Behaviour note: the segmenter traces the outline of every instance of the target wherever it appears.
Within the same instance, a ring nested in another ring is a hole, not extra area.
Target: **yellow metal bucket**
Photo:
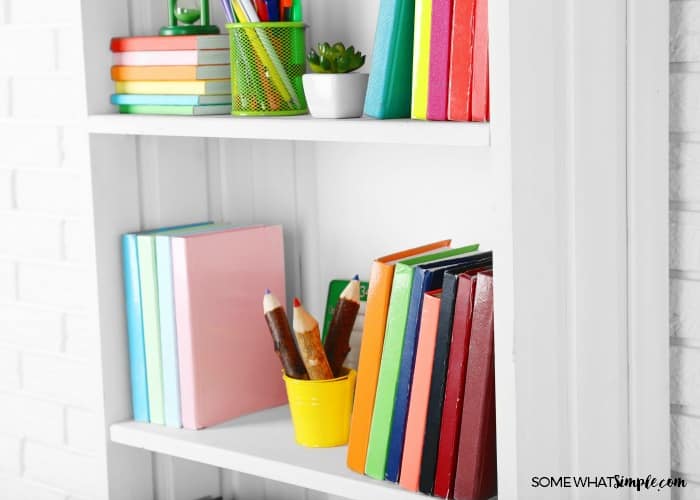
[[[350,419],[352,408],[356,377],[356,370],[348,370],[347,374],[341,377],[325,380],[302,380],[290,378],[283,375],[286,387],[291,415],[295,432],[295,437],[298,444],[309,447],[331,447],[344,445],[348,442]]]

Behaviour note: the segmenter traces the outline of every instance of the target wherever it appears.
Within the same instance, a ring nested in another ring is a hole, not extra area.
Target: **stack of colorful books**
[[[243,227],[206,222],[197,224],[122,235],[122,248],[133,411],[134,420],[176,427],[197,429],[217,424],[244,414],[284,404],[286,395],[279,369],[279,362],[271,346],[266,323],[260,312],[260,290],[274,289],[284,302],[285,281],[282,227],[277,225],[263,225]]]
[[[397,482],[404,488],[440,497],[461,500],[485,500],[496,494],[496,455],[493,312],[492,252],[478,250],[478,244],[451,249],[449,239],[379,258],[373,264],[367,302],[347,458],[348,468],[375,478]]]
[[[229,114],[231,110],[231,95],[228,35],[193,35],[189,36],[155,36],[114,38],[111,42],[114,64],[111,69],[111,76],[115,83],[116,92],[111,98],[111,103],[118,107],[120,113],[143,114],[196,115]]]
[[[365,103],[365,114],[378,118],[400,118],[409,117],[420,120],[489,121],[488,0],[381,0],[372,61],[372,66]]]

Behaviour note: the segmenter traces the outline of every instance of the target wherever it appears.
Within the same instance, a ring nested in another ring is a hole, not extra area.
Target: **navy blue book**
[[[385,475],[385,479],[395,482],[399,479],[409,403],[413,378],[413,374],[424,293],[441,289],[444,274],[447,270],[458,269],[470,270],[491,265],[493,253],[476,251],[460,256],[415,266],[405,334],[390,435],[389,446]]]

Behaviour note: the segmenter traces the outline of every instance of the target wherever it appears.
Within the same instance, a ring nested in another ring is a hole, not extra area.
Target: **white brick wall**
[[[700,0],[671,0],[670,5],[671,22],[670,31],[670,125],[671,137],[670,152],[671,248],[670,252],[671,266],[671,360],[671,412],[672,470],[690,481],[687,488],[674,490],[673,498],[677,500],[700,498],[700,223]]]
[[[87,135],[77,126],[83,96],[79,20],[79,0],[0,0],[0,183],[0,409],[0,499],[19,500],[102,499],[100,444],[105,440],[101,424],[97,366],[98,341],[93,322],[92,299],[85,291],[90,275],[86,242],[90,240],[86,186]]]

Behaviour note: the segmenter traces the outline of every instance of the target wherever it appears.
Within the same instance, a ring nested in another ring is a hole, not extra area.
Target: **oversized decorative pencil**
[[[304,364],[300,356],[295,343],[293,335],[290,329],[288,319],[284,309],[278,299],[267,289],[263,298],[263,307],[264,315],[274,342],[274,348],[279,357],[285,373],[289,377],[299,379],[304,379],[308,378]]]
[[[313,380],[321,380],[333,378],[333,373],[328,363],[321,340],[320,334],[317,321],[303,308],[299,299],[294,297],[293,326],[300,354],[305,366],[310,379]]]
[[[324,347],[331,369],[336,377],[341,376],[342,365],[350,350],[349,342],[352,331],[360,305],[360,287],[358,275],[355,275],[342,292],[334,312],[327,334]]]

